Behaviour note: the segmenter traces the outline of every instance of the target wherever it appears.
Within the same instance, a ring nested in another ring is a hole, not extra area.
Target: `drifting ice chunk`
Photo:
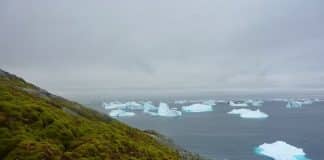
[[[117,110],[111,110],[109,114],[110,116],[115,117],[126,117],[133,116],[136,114],[133,112],[127,112],[123,110],[119,109],[115,109]]]
[[[227,113],[230,114],[239,114],[241,118],[254,119],[261,119],[270,117],[266,114],[267,113],[262,112],[258,109],[254,111],[249,109],[242,108],[240,109],[234,109],[231,111]]]
[[[247,103],[239,102],[230,101],[229,104],[230,106],[237,107],[248,107],[248,104]]]
[[[203,104],[212,106],[216,105],[216,101],[214,100],[207,100],[202,102],[204,103]]]
[[[183,106],[182,109],[182,111],[187,112],[208,112],[213,111],[213,109],[211,105],[201,104],[194,104],[187,106]]]
[[[266,156],[274,159],[275,160],[311,160],[307,158],[306,159],[306,155],[303,150],[304,149],[298,148],[296,147],[286,143],[286,142],[281,141],[277,141],[271,144],[265,143],[256,148],[255,151],[256,154]]]
[[[158,110],[158,113],[156,113],[160,116],[171,117],[181,116],[182,114],[181,112],[176,110],[170,109],[168,105],[165,103],[160,103]]]

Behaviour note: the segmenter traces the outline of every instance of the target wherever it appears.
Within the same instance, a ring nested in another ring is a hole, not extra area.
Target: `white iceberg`
[[[143,107],[144,105],[144,111],[143,112],[150,115],[154,116],[158,116],[157,109],[158,111],[158,108],[150,103],[144,103]]]
[[[240,115],[241,118],[254,119],[259,119],[268,118],[269,116],[269,115],[263,112],[262,112],[258,109],[254,111],[254,110],[247,109],[243,108],[239,109],[234,109],[227,113],[230,114],[236,114]]]
[[[207,100],[202,102],[203,104],[212,106],[216,105],[216,101],[214,100]]]
[[[165,103],[160,103],[157,114],[160,116],[169,117],[174,117],[181,116],[182,114],[181,112],[173,109],[170,109],[168,105]]]
[[[130,102],[123,103],[117,102],[111,102],[109,103],[103,102],[103,106],[106,110],[115,109],[121,109],[136,110],[143,110],[143,105],[140,104],[134,101],[132,101]]]
[[[126,117],[135,116],[135,113],[133,112],[129,112],[119,109],[115,109],[117,110],[111,110],[109,113],[110,116],[115,117]]]
[[[157,111],[158,108],[152,104],[150,103],[145,103],[143,104],[144,112],[149,111]]]
[[[306,159],[306,155],[302,148],[298,148],[296,147],[286,143],[286,142],[281,141],[277,141],[273,143],[265,143],[259,146],[255,149],[255,153],[259,155],[261,155],[269,157],[275,160],[311,160],[307,158]]]
[[[230,101],[229,104],[230,106],[235,107],[248,107],[248,104],[244,102],[238,102]]]
[[[213,109],[211,105],[201,104],[194,104],[187,106],[183,106],[182,109],[182,111],[187,112],[208,112],[213,111]]]

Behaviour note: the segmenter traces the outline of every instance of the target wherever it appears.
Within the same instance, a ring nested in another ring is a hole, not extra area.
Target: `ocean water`
[[[265,143],[271,143],[279,140],[284,141],[299,148],[303,148],[307,157],[313,160],[324,160],[324,102],[318,102],[295,109],[289,109],[285,107],[286,102],[278,102],[270,101],[264,103],[259,109],[270,116],[266,119],[243,119],[236,115],[230,115],[226,113],[234,108],[224,103],[219,103],[215,106],[213,112],[197,113],[183,113],[183,116],[174,118],[154,117],[138,112],[136,116],[132,117],[120,117],[119,120],[127,124],[140,129],[153,129],[173,139],[175,143],[189,150],[200,154],[210,159],[225,160],[269,160],[269,158],[254,154],[254,151],[257,146]],[[170,101],[170,107],[176,107]],[[255,109],[258,107],[248,107]]]

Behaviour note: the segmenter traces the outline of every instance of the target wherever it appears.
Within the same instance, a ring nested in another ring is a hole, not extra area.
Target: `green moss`
[[[158,142],[154,138],[143,132],[137,129],[129,127],[107,116],[86,108],[79,104],[51,94],[29,83],[18,77],[7,73],[6,75],[0,75],[0,157],[6,160],[17,159],[28,159],[32,160],[47,159],[62,159],[66,160],[83,159],[91,160],[104,159],[127,159],[159,160],[180,159],[178,152]]]

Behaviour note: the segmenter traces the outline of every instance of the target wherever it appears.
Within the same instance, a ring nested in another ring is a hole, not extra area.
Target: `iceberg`
[[[203,104],[212,106],[216,105],[216,101],[214,100],[207,100],[202,102]]]
[[[119,102],[111,102],[109,103],[103,102],[103,106],[106,110],[115,109],[125,109],[126,105]]]
[[[201,104],[194,104],[187,106],[183,106],[182,109],[182,111],[187,112],[208,112],[213,111],[213,109],[211,105]]]
[[[254,111],[249,109],[242,108],[240,109],[234,109],[227,113],[230,114],[236,114],[240,115],[241,118],[254,119],[262,119],[270,117],[266,113],[262,112],[258,109]]]
[[[251,100],[247,100],[245,103],[251,104],[252,106],[257,107],[262,106],[264,102],[265,101],[259,100],[255,100],[249,99]]]
[[[265,143],[259,146],[255,149],[255,152],[256,154],[264,156],[269,157],[275,160],[311,160],[308,158],[306,158],[306,155],[303,150],[304,149],[298,148],[287,143],[283,141],[277,141],[273,143]]]
[[[291,101],[293,100],[289,101],[288,102],[286,106],[286,108],[301,108],[303,104],[304,103],[302,103],[298,101]]]
[[[135,113],[133,112],[129,112],[119,109],[115,109],[117,110],[111,110],[109,113],[110,116],[115,117],[126,117],[135,116]]]
[[[128,102],[124,104],[126,107],[126,109],[131,110],[143,110],[144,108],[142,107],[144,106],[134,101],[130,101],[132,102]]]
[[[248,104],[244,102],[239,102],[229,101],[229,105],[233,107],[248,107]]]
[[[160,103],[159,106],[157,114],[160,116],[167,117],[174,117],[181,116],[182,114],[182,112],[172,109],[170,109],[168,105],[165,103]]]
[[[144,105],[144,111],[143,112],[150,115],[155,116],[159,115],[158,114],[157,112],[158,108],[150,103],[144,103],[143,107]]]
[[[123,103],[117,102],[111,102],[109,103],[103,102],[103,106],[106,110],[115,109],[121,109],[136,110],[143,110],[143,105],[140,104],[134,101],[132,101],[130,102]]]

